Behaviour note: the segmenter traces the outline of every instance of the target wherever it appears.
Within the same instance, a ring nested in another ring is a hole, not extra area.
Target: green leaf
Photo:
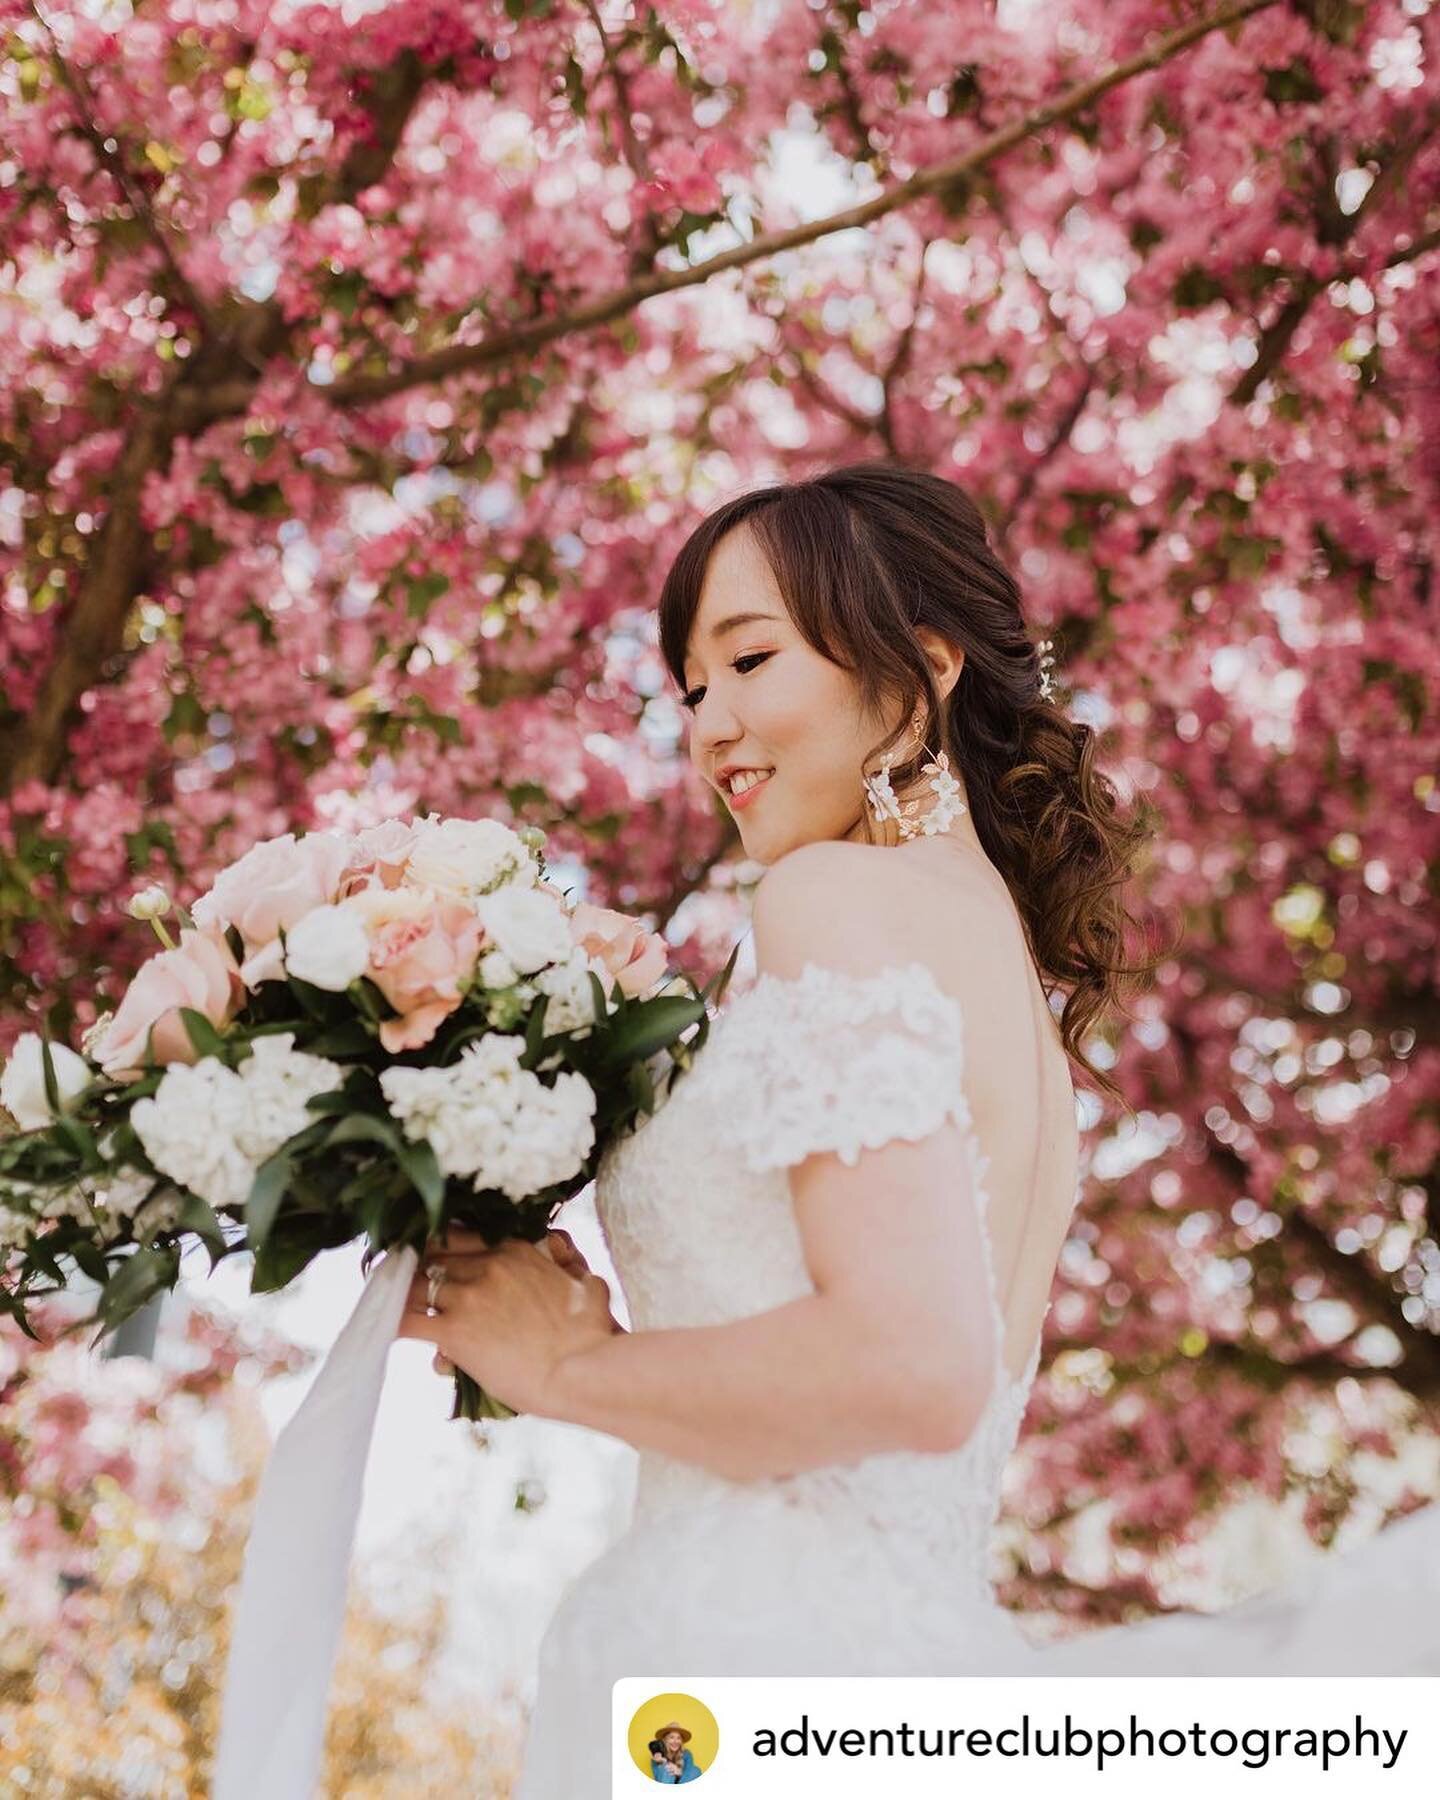
[[[657,1051],[669,1048],[689,1026],[706,1016],[704,1001],[676,996],[666,996],[635,1005],[613,1026],[600,1059],[601,1069],[616,1069],[637,1060],[646,1060]]]
[[[55,1281],[64,1284],[64,1276],[54,1252],[49,1246],[48,1238],[55,1234],[51,1233],[43,1237],[32,1238],[26,1247],[25,1254],[28,1262]]]
[[[397,1128],[387,1120],[368,1113],[352,1113],[337,1124],[328,1134],[326,1141],[329,1146],[350,1142],[371,1141],[381,1144],[399,1156],[404,1145]]]
[[[592,987],[596,1023],[603,1023],[610,1017],[609,1000],[604,987],[599,978],[592,969],[589,973],[588,977]]]
[[[186,1193],[178,1219],[178,1225],[196,1233],[205,1244],[210,1255],[211,1271],[227,1253],[227,1246],[219,1218],[208,1202],[198,1195]]]
[[[252,1272],[251,1293],[274,1292],[284,1287],[306,1268],[324,1246],[320,1243],[286,1239],[282,1236],[266,1243],[256,1254]]]
[[[204,1014],[190,1007],[180,1007],[180,1017],[198,1057],[214,1057],[224,1061],[225,1049],[224,1041],[216,1029]]]
[[[544,1037],[544,1022],[549,1006],[551,996],[541,993],[531,1013],[526,1030],[526,1058],[532,1061],[538,1060]]]
[[[311,1097],[306,1103],[306,1110],[317,1115],[328,1116],[339,1116],[349,1111],[354,1102],[351,1096],[342,1089],[335,1089]]]
[[[349,1021],[328,1027],[306,1041],[302,1047],[307,1053],[331,1057],[357,1057],[367,1055],[374,1049],[375,1035],[359,1020]]]
[[[653,1114],[655,1107],[655,1101],[653,1079],[646,1061],[640,1061],[632,1065],[627,1074],[629,1088],[637,1103],[647,1114]]]
[[[712,1001],[718,1005],[728,985],[739,955],[740,941],[736,942],[724,967],[701,992],[701,997],[708,1002]]]
[[[104,1255],[95,1245],[81,1239],[73,1245],[69,1252],[82,1273],[102,1286],[108,1284],[110,1267]]]
[[[44,1089],[48,1106],[52,1114],[58,1116],[61,1111],[61,1099],[49,1041],[47,1037],[41,1037],[41,1054]]]
[[[324,1025],[332,1022],[336,996],[298,978],[292,974],[287,974],[287,980],[290,988],[304,1010],[314,1019]]]
[[[445,1192],[445,1179],[433,1149],[428,1141],[423,1140],[415,1142],[407,1142],[398,1153],[398,1160],[422,1199],[432,1230],[438,1230],[442,1218]]]
[[[101,1170],[105,1165],[93,1135],[87,1126],[73,1117],[62,1115],[54,1120],[51,1130],[73,1150],[88,1171]]]
[[[124,1260],[107,1283],[101,1297],[98,1314],[108,1329],[113,1329],[138,1310],[157,1293],[173,1286],[178,1273],[178,1251],[172,1246],[164,1248],[141,1248]]]
[[[258,1168],[245,1204],[245,1218],[247,1243],[258,1254],[264,1245],[291,1180],[293,1160],[288,1147],[283,1147]]]

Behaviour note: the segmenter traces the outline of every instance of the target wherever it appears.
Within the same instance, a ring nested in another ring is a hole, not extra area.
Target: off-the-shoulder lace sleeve
[[[795,978],[761,974],[724,1017],[723,1049],[712,1072],[712,1091],[720,1101],[744,1165],[753,1173],[795,1165],[813,1153],[833,1152],[853,1167],[863,1150],[897,1139],[922,1141],[952,1116],[968,1131],[970,1119],[963,1087],[962,1011],[925,964],[915,962],[861,976],[810,963]]]

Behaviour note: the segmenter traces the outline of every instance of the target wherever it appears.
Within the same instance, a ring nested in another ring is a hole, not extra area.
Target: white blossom
[[[553,896],[537,888],[511,887],[475,899],[475,908],[493,945],[520,974],[530,974],[547,965],[568,961],[574,942],[566,916]]]
[[[216,1208],[243,1206],[259,1165],[315,1118],[305,1107],[310,1098],[339,1086],[344,1072],[330,1060],[293,1050],[294,1034],[285,1033],[255,1038],[250,1058],[235,1072],[211,1056],[191,1066],[171,1065],[152,1098],[139,1101],[132,1110],[131,1121],[153,1165]]]
[[[445,1174],[472,1178],[476,1190],[494,1189],[519,1202],[578,1173],[593,1147],[596,1096],[588,1081],[575,1070],[559,1074],[552,1088],[518,1064],[526,1046],[522,1037],[492,1032],[466,1047],[457,1063],[444,1068],[390,1068],[379,1079],[391,1111],[411,1141],[428,1140]]]
[[[26,1243],[34,1232],[36,1222],[32,1216],[16,1210],[0,1200],[0,1248],[17,1247]]]
[[[439,819],[433,815],[416,825],[407,866],[407,878],[413,883],[468,900],[507,887],[532,888],[539,877],[529,846],[514,832],[496,820]]]
[[[27,1031],[18,1038],[0,1076],[0,1103],[14,1118],[22,1131],[39,1129],[51,1124],[53,1116],[45,1091],[41,1036]],[[49,1047],[62,1108],[95,1079],[94,1072],[87,1062],[63,1044],[53,1043]]]
[[[137,892],[128,903],[125,910],[131,918],[141,922],[148,922],[168,915],[172,909],[173,903],[169,893],[162,885],[152,884]]]
[[[544,1029],[547,1036],[562,1032],[570,1032],[582,1037],[588,1036],[596,1020],[595,996],[590,977],[592,964],[583,949],[576,945],[567,962],[541,972],[535,978],[536,989],[550,997],[544,1020]]]
[[[370,944],[365,926],[357,911],[342,904],[319,906],[303,917],[286,936],[285,963],[288,974],[325,991],[342,992],[363,975],[369,963]]]
[[[477,965],[477,972],[480,983],[487,991],[512,987],[518,979],[519,972],[499,950],[491,950],[481,957]]]

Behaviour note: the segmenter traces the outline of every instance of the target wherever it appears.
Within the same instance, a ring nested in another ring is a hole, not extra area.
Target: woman
[[[660,598],[660,644],[692,719],[689,756],[735,811],[746,854],[767,866],[752,909],[758,980],[723,1011],[704,1049],[652,1119],[605,1156],[595,1198],[632,1315],[628,1334],[563,1232],[536,1247],[452,1242],[436,1318],[417,1280],[402,1324],[516,1408],[617,1434],[642,1453],[632,1526],[565,1594],[544,1643],[521,1800],[608,1793],[610,1683],[626,1673],[866,1674],[1412,1671],[1435,1668],[1436,1620],[1395,1619],[1418,1556],[1440,1569],[1436,1511],[1391,1529],[1307,1603],[1292,1595],[1209,1618],[1164,1619],[1041,1650],[1027,1643],[988,1587],[987,1548],[1002,1477],[1038,1363],[1041,1327],[1075,1195],[1078,1151],[1071,1058],[1113,1094],[1079,1047],[1090,1025],[1153,965],[1123,966],[1121,888],[1143,837],[1095,766],[1092,732],[1057,706],[1015,588],[968,497],[944,480],[882,462],[740,497],[703,522],[676,559]],[[659,1562],[687,1568],[686,1586],[660,1612],[633,1603]],[[1058,1026],[1046,990],[1070,989]]]
[[[692,1733],[687,1729],[673,1722],[656,1733],[656,1739],[662,1748],[652,1756],[652,1779],[661,1784],[679,1785],[698,1780],[702,1772],[695,1762],[691,1751],[685,1747]]]

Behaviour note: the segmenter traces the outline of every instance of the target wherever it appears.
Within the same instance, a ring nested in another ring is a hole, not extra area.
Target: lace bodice
[[[596,1205],[636,1330],[721,1324],[771,1309],[813,1292],[785,1171],[817,1151],[834,1151],[847,1163],[893,1139],[922,1140],[952,1118],[966,1146],[955,1199],[978,1208],[996,1352],[996,1381],[988,1406],[966,1444],[955,1452],[894,1452],[757,1483],[734,1483],[701,1467],[646,1450],[639,1459],[636,1523],[764,1487],[778,1500],[842,1530],[882,1534],[939,1572],[946,1566],[988,1601],[987,1555],[1004,1464],[1014,1444],[1038,1360],[1038,1342],[1019,1381],[1003,1366],[1004,1334],[986,1221],[985,1159],[975,1135],[964,1082],[963,1013],[925,964],[913,961],[861,977],[809,963],[795,979],[763,973],[715,1018],[706,1044],[636,1131],[609,1148],[597,1174]]]

